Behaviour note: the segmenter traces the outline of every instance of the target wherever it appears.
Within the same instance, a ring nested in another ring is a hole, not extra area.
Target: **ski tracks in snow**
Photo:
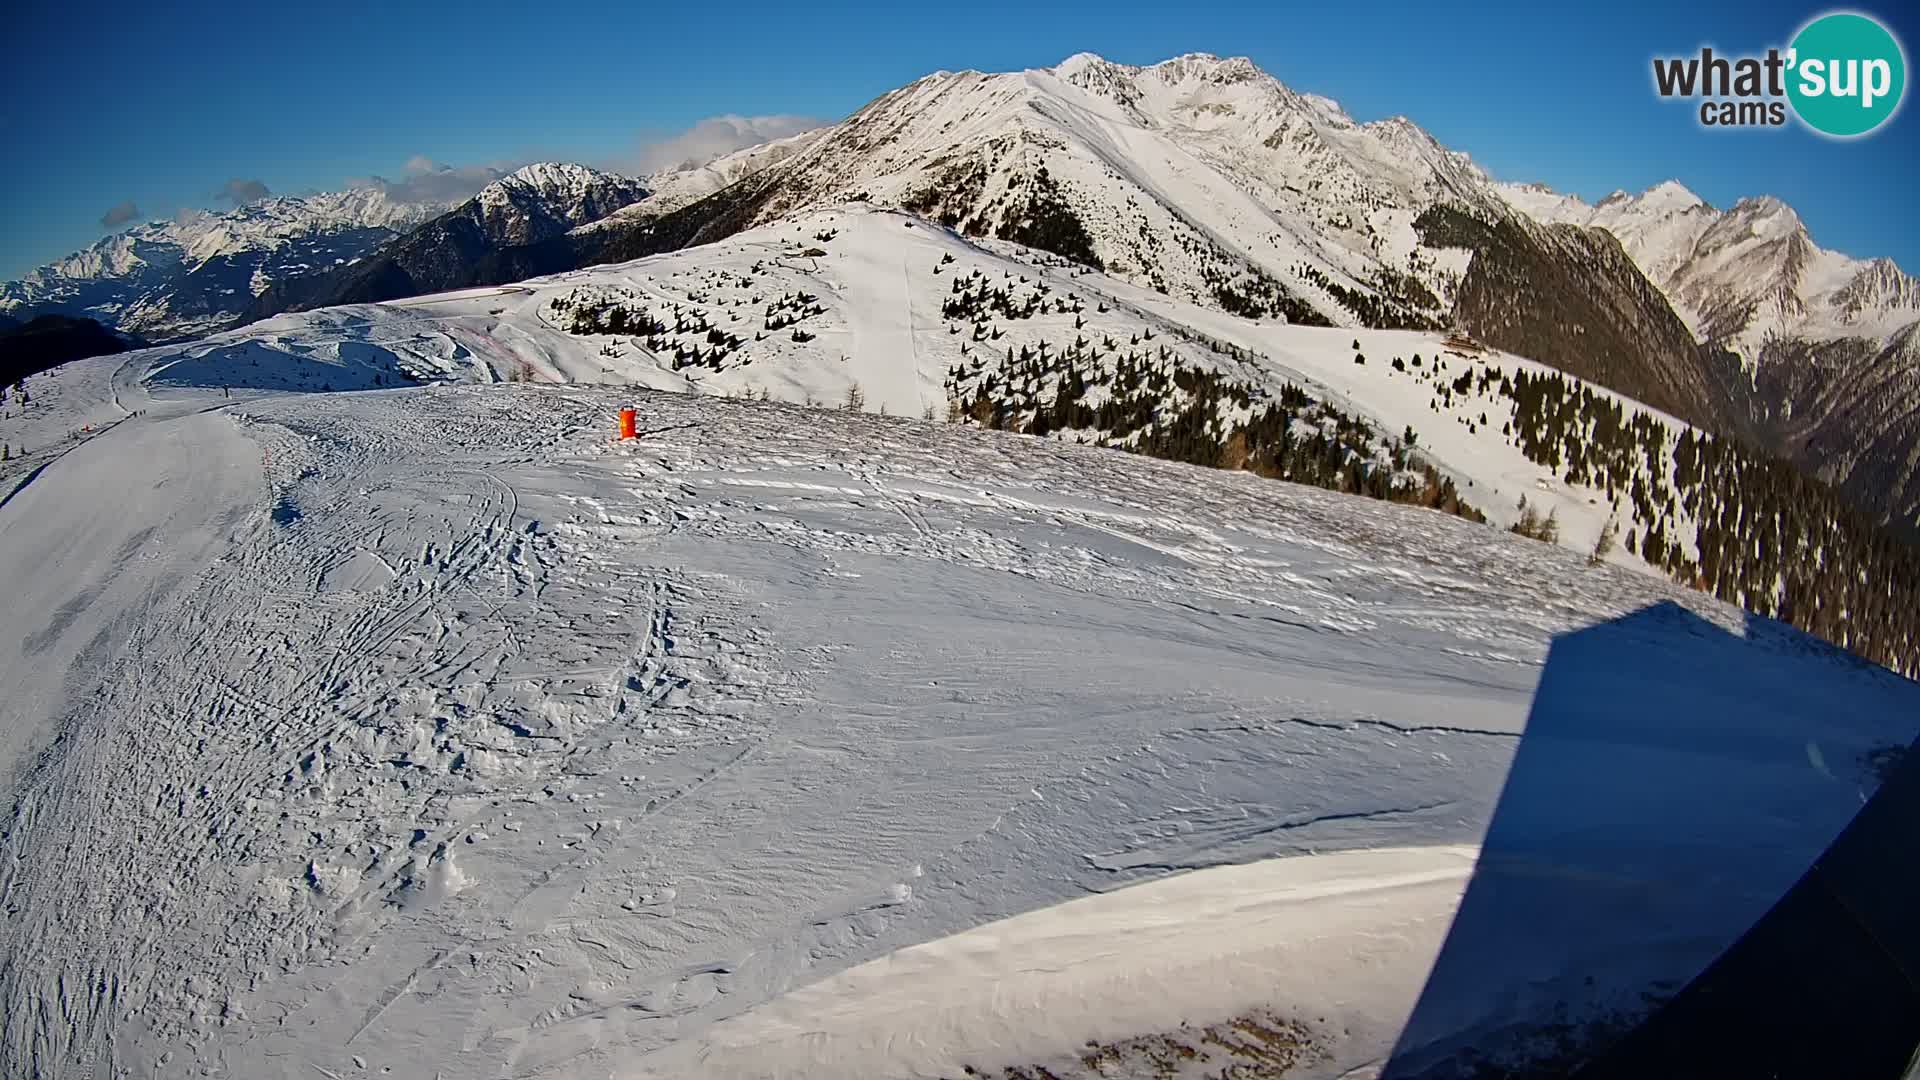
[[[898,302],[870,306],[847,294],[838,299],[845,311],[852,340],[847,361],[853,367],[849,374],[865,395],[867,409],[911,417],[920,415],[925,405],[929,375],[921,373],[913,323],[911,273],[903,260],[897,273],[900,284]],[[893,276],[892,270],[871,266],[864,271],[885,279]],[[874,259],[891,259],[892,251],[867,256]]]
[[[191,420],[205,438],[239,423],[269,462],[264,483],[213,512],[231,537],[204,571],[163,566],[177,583],[128,609],[129,640],[78,684],[54,743],[19,784],[0,864],[11,940],[1,975],[13,1069],[54,1077],[212,1071],[263,1078],[392,1068],[399,1075],[573,1076],[646,1054],[779,994],[899,947],[1175,869],[1354,846],[1474,842],[1490,811],[1550,633],[1622,610],[1660,588],[1630,575],[1580,573],[1576,557],[1408,509],[1049,443],[819,410],[645,395],[646,439],[610,444],[612,409],[632,395],[572,388],[446,388],[278,398]]]
[[[53,746],[23,780],[4,841],[10,948],[0,978],[9,1024],[7,1070],[63,1077],[163,1069],[176,1059],[139,1056],[155,1044],[197,1058],[243,1017],[242,992],[278,975],[310,968],[416,911],[454,898],[466,884],[461,856],[491,835],[515,832],[520,805],[572,798],[571,787],[619,761],[657,757],[663,747],[620,744],[657,737],[665,716],[687,733],[711,726],[693,698],[676,636],[700,632],[675,617],[675,597],[698,593],[700,584],[607,558],[604,548],[558,536],[520,514],[519,495],[489,456],[449,453],[430,424],[403,424],[357,446],[320,420],[315,431],[264,421],[247,426],[268,452],[270,496],[251,508],[238,540],[186,596],[155,594],[125,621],[137,629],[91,693],[72,705]],[[541,888],[591,859],[593,829],[577,843],[560,843],[503,912],[513,925],[539,928],[547,914]],[[358,1037],[394,1001],[388,996],[346,1038]],[[683,753],[702,741],[695,735],[663,749]],[[382,572],[340,573],[357,560]]]

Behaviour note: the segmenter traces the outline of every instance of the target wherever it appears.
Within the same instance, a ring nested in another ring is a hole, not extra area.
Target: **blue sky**
[[[999,3],[867,6],[811,2],[660,7],[628,3],[403,5],[26,3],[5,16],[11,65],[0,72],[0,131],[10,165],[0,172],[0,277],[10,277],[99,238],[103,213],[128,201],[152,218],[189,206],[212,206],[229,180],[260,180],[276,193],[339,187],[352,176],[400,177],[409,158],[465,165],[552,157],[610,163],[715,114],[843,116],[880,93],[937,69],[1007,70],[1052,64],[1082,49],[1134,64],[1192,51],[1248,56],[1291,87],[1335,97],[1359,120],[1404,113],[1503,179],[1536,180],[1592,198],[1677,177],[1716,206],[1764,192],[1795,205],[1820,244],[1920,271],[1920,200],[1913,197],[1919,120],[1911,106],[1868,139],[1836,143],[1799,130],[1714,131],[1699,129],[1689,106],[1653,97],[1648,60],[1712,46],[1733,53],[1779,45],[1822,7],[1764,3],[1666,4],[1550,11],[1546,5],[1489,3],[1463,12],[1357,4]],[[1920,22],[1897,7],[1868,7],[1915,50]]]

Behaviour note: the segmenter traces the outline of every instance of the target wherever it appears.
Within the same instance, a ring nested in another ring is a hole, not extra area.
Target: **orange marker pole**
[[[619,413],[619,439],[627,440],[636,438],[636,410],[629,408],[622,408]]]

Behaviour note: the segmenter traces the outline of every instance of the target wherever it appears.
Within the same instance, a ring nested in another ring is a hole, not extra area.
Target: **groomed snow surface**
[[[471,385],[324,393],[388,381],[399,361],[353,309],[272,349],[153,351],[80,362],[44,378],[47,407],[120,420],[58,450],[0,511],[0,749],[11,809],[0,867],[4,1075],[299,1077],[955,1076],[1045,1063],[1056,1075],[1154,1074],[1151,1047],[1193,1043],[1186,1074],[1238,1064],[1303,1078],[1418,1072],[1463,1052],[1522,1044],[1541,1023],[1616,1016],[1684,983],[1782,894],[1873,788],[1864,755],[1915,737],[1914,685],[1693,593],[1438,513],[1038,439],[793,405],[579,386]],[[1204,1041],[1239,1018],[1285,1037],[1285,1067]],[[615,409],[638,404],[642,438],[610,442]]]

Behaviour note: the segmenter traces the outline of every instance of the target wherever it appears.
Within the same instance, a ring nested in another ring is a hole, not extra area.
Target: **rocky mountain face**
[[[1450,206],[1436,204],[1415,222],[1425,243],[1470,251],[1473,258],[1458,290],[1452,312],[1453,325],[1481,341],[1547,362],[1569,373],[1615,389],[1703,429],[1752,437],[1735,357],[1697,342],[1684,322],[1611,234],[1598,229],[1542,224],[1512,216],[1483,220]]]
[[[0,286],[0,311],[20,320],[53,313],[89,317],[118,330],[158,341],[200,336],[240,323],[257,295],[274,282],[352,262],[441,212],[442,205],[400,202],[373,188],[306,196],[270,198],[231,210],[139,225],[103,239],[84,250]]]
[[[248,312],[252,318],[337,304],[381,301],[471,285],[497,283],[529,276],[499,259],[501,253],[533,248],[565,236],[571,229],[603,218],[647,195],[639,180],[571,163],[539,163],[522,168],[481,190],[478,194],[354,264],[325,272],[283,280],[264,290]]]
[[[650,179],[654,195],[565,236],[494,253],[470,277],[474,283],[633,257],[720,237],[812,207],[850,200],[913,210],[973,235],[990,236],[1041,248],[1182,299],[1258,317],[1327,325],[1440,326],[1447,318],[1452,292],[1469,259],[1463,251],[1422,248],[1412,221],[1436,200],[1457,200],[1483,217],[1513,213],[1464,156],[1448,151],[1404,119],[1359,125],[1326,99],[1295,94],[1245,61],[1193,55],[1142,69],[1080,55],[1054,69],[1004,74],[939,73],[883,96],[839,124]]]
[[[1737,357],[1742,377],[1728,380],[1723,399],[1755,439],[1907,531],[1920,521],[1920,283],[1886,259],[1860,260],[1818,247],[1793,209],[1773,198],[1748,198],[1720,211],[1677,183],[1667,182],[1638,195],[1616,192],[1593,206],[1538,186],[1501,186],[1502,196],[1535,219],[1601,228],[1614,235],[1707,348]]]
[[[1764,444],[1843,491],[1859,505],[1875,509],[1908,534],[1920,530],[1920,321],[1882,338],[1870,336],[1787,338],[1769,342],[1762,348],[1753,372],[1752,397]]]
[[[1377,328],[1457,326],[1498,346],[1542,357],[1712,430],[1749,433],[1747,410],[1729,403],[1730,366],[1719,350],[1699,347],[1688,324],[1617,239],[1595,226],[1535,221],[1464,155],[1449,150],[1404,117],[1358,124],[1330,100],[1294,92],[1244,60],[1192,55],[1147,67],[1124,66],[1081,54],[1050,70],[1005,74],[937,73],[883,97],[772,161],[717,161],[746,175],[714,195],[617,229],[611,220],[575,233],[573,251],[528,261],[541,269],[627,259],[714,239],[815,206],[853,199],[917,211],[963,232],[1039,247],[1174,298],[1262,320]]]
[[[1700,340],[1738,353],[1748,367],[1755,366],[1770,341],[1840,337],[1886,338],[1920,318],[1920,284],[1887,260],[1860,260],[1818,247],[1793,209],[1772,197],[1745,198],[1726,210],[1716,209],[1677,182],[1669,181],[1636,196],[1619,191],[1591,206],[1576,197],[1558,195],[1538,185],[1499,185],[1501,196],[1537,220],[1602,228],[1615,235],[1650,279],[1660,286]]]
[[[479,192],[474,198],[458,207],[446,217],[471,221],[481,234],[500,247],[535,243],[606,216],[648,194],[641,181],[572,163],[537,163],[522,168]]]
[[[1399,120],[1359,126],[1328,101],[1294,94],[1244,61],[1190,56],[1148,68],[1129,68],[1081,55],[1052,70],[1005,74],[939,73],[885,96],[702,205],[685,206],[697,216],[746,228],[819,204],[851,199],[912,209],[972,235],[992,236],[1042,248],[1177,297],[1266,317],[1330,324],[1438,325],[1461,260],[1417,261],[1411,221],[1432,200],[1456,192],[1490,214],[1501,210],[1471,166]],[[653,229],[661,236],[712,235],[712,227]],[[608,247],[640,254],[644,241]]]

